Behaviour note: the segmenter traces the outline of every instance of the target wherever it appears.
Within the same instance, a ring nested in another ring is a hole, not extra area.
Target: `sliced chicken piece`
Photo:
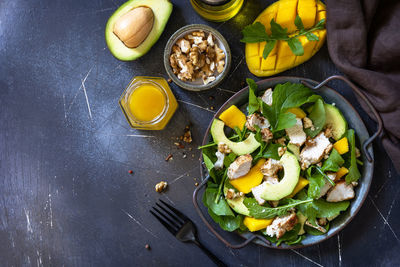
[[[261,195],[263,191],[263,184],[267,182],[264,181],[263,183],[253,188],[252,189],[252,193],[254,197],[258,203],[259,205],[263,205],[265,202],[265,200],[261,198]]]
[[[252,115],[247,116],[247,120],[245,126],[251,131],[256,131],[255,125],[256,125],[261,129],[267,128],[270,127],[270,124],[268,120],[262,116],[256,113],[250,114]]]
[[[276,175],[274,176],[270,176],[264,175],[263,180],[270,184],[275,184],[279,183],[279,180],[277,176]]]
[[[264,175],[265,176],[272,177],[276,176],[279,170],[283,169],[283,165],[280,163],[281,162],[274,159],[270,158],[261,166],[261,171]]]
[[[331,144],[329,140],[325,135],[324,132],[320,132],[314,139],[308,140],[306,141],[306,145],[303,149],[300,154],[301,164],[301,166],[303,170],[308,168],[311,164],[316,164],[320,162],[324,156],[328,147],[328,150]]]
[[[217,160],[214,164],[214,168],[217,169],[222,169],[224,165],[224,162],[225,154],[220,152],[221,151],[218,151],[214,154],[217,156]]]
[[[247,155],[238,156],[240,157],[236,158],[234,162],[230,165],[228,169],[227,176],[231,179],[236,179],[245,175],[248,173],[251,167],[252,160],[252,156],[249,154],[245,154]]]
[[[306,134],[303,129],[303,124],[301,119],[297,118],[296,119],[296,124],[290,128],[284,130],[286,131],[286,132],[289,137],[290,141],[289,143],[296,145],[300,147],[301,146],[305,143],[306,139]]]
[[[261,129],[261,131],[262,141],[267,142],[268,142],[273,139],[273,134],[270,130],[269,128],[265,128]]]
[[[331,202],[338,202],[351,199],[354,198],[355,194],[352,184],[348,184],[344,181],[342,181],[338,183],[328,192],[326,201]]]
[[[331,183],[329,183],[329,182],[325,180],[325,184],[324,185],[320,190],[320,194],[319,198],[320,198],[326,194],[332,187]],[[336,177],[336,173],[328,173],[327,176],[333,181],[335,181]]]
[[[272,237],[274,236],[278,239],[282,237],[286,232],[292,230],[295,225],[297,224],[298,220],[298,219],[295,212],[293,212],[289,214],[284,216],[277,217],[273,220],[272,224],[267,227],[266,230],[266,234]]]
[[[270,88],[266,90],[261,98],[261,100],[265,103],[270,106],[272,105],[273,97],[272,99],[272,94],[273,92],[271,88]]]

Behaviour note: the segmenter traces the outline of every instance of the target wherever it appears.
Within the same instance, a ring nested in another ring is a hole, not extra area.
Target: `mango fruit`
[[[286,197],[288,198],[292,198],[301,190],[306,186],[309,184],[309,180],[306,179],[302,177],[299,177],[299,180],[297,184],[292,193],[288,196]]]
[[[335,142],[333,146],[338,152],[340,154],[344,154],[348,152],[349,150],[349,146],[347,137],[343,137],[343,138]]]
[[[243,221],[243,224],[252,232],[258,231],[264,229],[271,224],[274,219],[254,219],[256,218],[246,216]]]
[[[302,119],[306,117],[306,113],[300,108],[296,107],[297,108],[289,108],[287,111],[295,115],[296,115],[297,118]]]
[[[245,52],[246,62],[251,73],[260,77],[270,76],[284,71],[299,65],[310,59],[324,44],[326,37],[326,29],[321,30],[316,30],[312,32],[319,38],[319,41],[310,41],[304,36],[297,37],[303,46],[304,52],[303,56],[297,56],[292,53],[286,41],[277,41],[275,46],[266,59],[262,58],[265,42],[255,43],[246,43]],[[271,19],[273,19],[284,28],[288,28],[288,34],[292,35],[296,33],[297,29],[294,23],[296,16],[299,15],[302,20],[305,29],[310,29],[323,18],[326,19],[326,7],[320,0],[279,0],[266,8],[256,19],[254,22],[259,22],[264,25],[267,33],[271,35],[270,24]]]
[[[339,180],[349,172],[350,171],[346,168],[345,167],[341,167],[336,173],[336,177],[335,180]]]
[[[237,127],[241,130],[242,130],[244,126],[246,121],[246,117],[244,113],[234,105],[233,105],[226,109],[224,112],[223,111],[219,117],[227,126],[233,129]]]
[[[230,180],[230,184],[236,188],[238,190],[246,194],[250,192],[253,187],[258,186],[261,182],[263,178],[263,175],[261,171],[261,166],[265,163],[266,159],[260,159],[250,170],[247,174],[243,176],[236,179]]]

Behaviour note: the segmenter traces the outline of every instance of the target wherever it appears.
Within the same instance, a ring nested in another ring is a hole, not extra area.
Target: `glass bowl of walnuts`
[[[169,76],[173,82],[182,88],[192,91],[201,91],[210,89],[218,85],[227,75],[229,71],[231,63],[231,54],[229,46],[224,37],[216,30],[206,25],[198,24],[193,24],[182,27],[173,34],[168,41],[164,51],[164,65]]]

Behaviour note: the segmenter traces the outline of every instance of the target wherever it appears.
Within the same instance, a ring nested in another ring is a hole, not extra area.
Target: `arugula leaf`
[[[312,202],[298,205],[297,207],[300,212],[305,216],[306,216],[311,223],[315,225],[315,223],[317,216],[317,211],[313,204],[314,201]],[[304,200],[308,198],[305,189],[304,189],[297,193],[296,195],[297,199],[302,200]]]
[[[299,15],[297,15],[294,22],[298,30],[300,31],[305,29],[302,21]]]
[[[258,22],[254,22],[256,23],[248,25],[242,30],[243,36],[243,38],[239,41],[246,43],[256,43],[265,41],[270,38],[269,37],[269,36],[266,32],[265,27],[262,23]]]
[[[312,33],[313,31],[325,28],[325,18],[320,21],[313,27],[309,29],[305,29],[303,24],[301,18],[297,15],[294,22],[298,30],[298,33],[290,37],[289,37],[287,28],[284,28],[280,25],[273,19],[270,21],[270,25],[271,35],[268,35],[263,24],[259,22],[254,23],[245,27],[242,31],[244,37],[239,41],[246,43],[256,43],[266,41],[266,44],[263,51],[263,58],[266,59],[276,44],[278,40],[285,41],[287,42],[292,52],[296,55],[304,55],[304,50],[301,42],[296,38],[303,35],[309,40],[312,41],[319,41],[318,37]]]
[[[219,216],[234,216],[234,214],[227,203],[225,199],[223,198],[217,203],[216,204],[215,200],[218,195],[218,188],[207,186],[207,187],[203,196],[203,201],[204,205],[210,209],[214,213]]]
[[[258,87],[254,80],[247,78],[246,81],[249,87],[249,97],[248,110],[248,114],[250,115],[259,110],[259,108],[260,108],[258,99],[256,93]]]
[[[286,38],[288,38],[287,30],[288,30],[287,28],[283,28],[280,24],[276,23],[274,19],[271,19],[270,23],[271,29],[271,38],[274,39],[283,40]]]
[[[230,216],[220,216],[216,214],[209,208],[208,211],[209,214],[214,221],[220,225],[220,226],[223,230],[231,232],[237,230],[241,225],[243,220],[243,216],[242,215]]]
[[[219,184],[218,190],[214,201],[217,205],[219,201],[221,197],[221,195],[222,187],[225,182],[226,178],[227,180],[227,175],[228,169],[227,167],[224,172],[223,176]]]
[[[292,113],[288,112],[286,113],[280,113],[278,118],[278,122],[276,126],[275,131],[278,131],[293,127],[296,123],[296,115]]]
[[[310,33],[308,33],[305,35],[308,40],[311,41],[319,41],[318,35],[317,37],[314,33],[308,32]]]
[[[319,174],[321,174],[332,186],[336,186],[335,185],[334,181],[331,180],[317,164],[315,167],[315,168]]]
[[[287,40],[287,42],[289,47],[293,53],[293,54],[297,56],[301,56],[304,55],[304,49],[301,43],[296,37],[293,37]]]
[[[229,167],[232,162],[236,159],[237,155],[235,153],[231,152],[230,154],[226,155],[225,156],[224,161],[224,165],[227,169]]]
[[[277,160],[281,159],[278,153],[278,148],[283,146],[279,144],[269,143],[266,148],[262,157],[265,158],[271,158]]]
[[[353,129],[349,129],[346,134],[349,143],[350,149],[350,160],[349,173],[347,174],[345,179],[347,183],[350,183],[358,180],[361,176],[361,175],[358,169],[356,157],[355,146],[355,136],[354,131]]]
[[[271,125],[272,132],[277,132],[286,128],[291,128],[296,122],[295,114],[285,112],[290,108],[298,107],[306,103],[314,102],[321,98],[320,96],[316,95],[308,88],[301,84],[286,82],[288,83],[276,85],[273,91],[272,96],[273,99],[271,107],[260,100],[259,102],[263,116],[267,118]]]
[[[266,45],[264,47],[263,54],[263,58],[266,59],[275,46],[277,42],[277,40],[269,40],[271,41],[267,41]]]
[[[292,208],[298,205],[311,202],[314,200],[310,199],[304,200],[286,199],[286,200],[288,204],[274,208],[266,207],[259,205],[255,199],[253,198],[245,198],[243,203],[249,210],[249,215],[257,219],[270,219],[275,217],[284,215]]]
[[[314,166],[312,166],[308,168],[306,172],[306,176],[309,181],[309,185],[307,193],[309,198],[315,199],[319,198],[321,189],[325,184],[324,176],[319,173],[313,173],[313,170]]]
[[[350,203],[349,201],[333,202],[328,202],[322,199],[317,199],[319,200],[314,200],[313,205],[315,209],[317,214],[317,218],[325,218],[332,217],[336,216],[340,214],[340,212],[345,211],[349,207]]]
[[[309,136],[313,138],[314,137],[319,133],[320,133],[323,128],[324,127],[326,118],[325,111],[324,103],[322,99],[318,99],[315,103],[313,107],[311,112],[308,117],[312,120],[314,128],[307,128],[305,129],[305,133]]]
[[[328,158],[323,164],[321,168],[324,172],[327,171],[337,172],[344,163],[344,160],[334,147],[331,153]]]

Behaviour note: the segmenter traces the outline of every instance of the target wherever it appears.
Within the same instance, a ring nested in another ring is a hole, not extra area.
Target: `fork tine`
[[[175,208],[164,201],[160,199],[159,198],[160,202],[161,202],[171,210],[178,216],[182,219],[186,221],[190,221],[190,219],[185,215]]]
[[[157,203],[155,204],[159,207],[170,216],[174,219],[180,223],[178,224],[183,224],[186,222],[183,219],[178,217],[177,214],[175,214],[170,211],[164,207]]]
[[[173,226],[179,230],[182,225],[179,221],[175,221],[174,219],[170,218],[158,209],[155,207],[153,207],[153,211],[154,210],[160,215],[167,221],[168,221],[171,226]]]
[[[151,210],[150,209],[150,213],[158,219],[160,223],[162,223],[167,229],[171,234],[176,235],[177,231],[175,228],[174,228],[163,219]]]

